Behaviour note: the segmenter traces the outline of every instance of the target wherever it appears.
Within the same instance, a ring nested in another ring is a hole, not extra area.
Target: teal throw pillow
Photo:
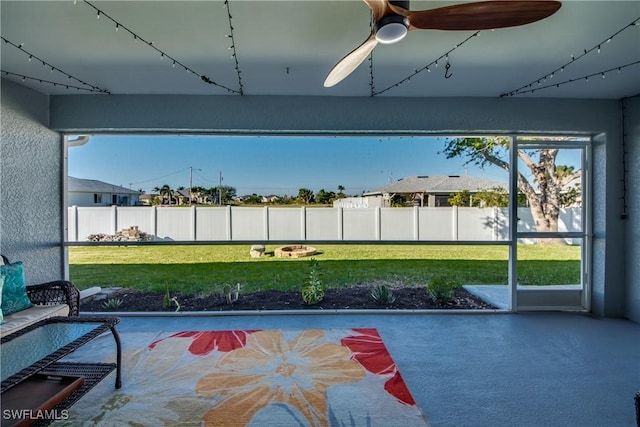
[[[2,323],[4,322],[2,309],[1,308],[1,304],[2,298],[1,300],[2,294],[2,290],[4,282],[4,275],[2,274],[0,274],[0,323]]]
[[[2,287],[1,303],[0,305],[3,315],[6,316],[33,306],[27,295],[25,282],[23,265],[20,261],[7,265],[0,265],[0,273],[4,278],[4,283]]]

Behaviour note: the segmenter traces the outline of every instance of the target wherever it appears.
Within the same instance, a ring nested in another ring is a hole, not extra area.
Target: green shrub
[[[437,277],[430,280],[427,286],[427,292],[430,297],[437,302],[451,302],[454,298],[454,288],[461,286],[457,281],[450,279],[446,279],[441,277]]]
[[[321,278],[320,266],[318,260],[312,257],[309,261],[309,267],[307,276],[302,287],[302,298],[305,304],[311,305],[319,303],[324,297],[325,293]]]
[[[226,298],[227,304],[231,305],[236,301],[239,299],[239,298],[241,287],[240,283],[236,283],[238,284],[234,288],[232,285],[226,284],[224,285],[223,290],[223,294]]]
[[[396,301],[396,297],[390,288],[384,285],[378,285],[371,290],[370,295],[371,299],[376,303],[380,305],[389,305]]]
[[[121,299],[117,298],[109,298],[103,303],[103,307],[109,309],[113,309],[117,308],[121,306],[123,301]]]

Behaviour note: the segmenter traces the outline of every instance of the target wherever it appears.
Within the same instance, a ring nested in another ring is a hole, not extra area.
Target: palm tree
[[[170,186],[166,184],[159,188],[156,187],[159,193],[163,200],[163,205],[164,203],[165,197],[167,200],[170,206],[173,198],[173,191],[170,187]]]

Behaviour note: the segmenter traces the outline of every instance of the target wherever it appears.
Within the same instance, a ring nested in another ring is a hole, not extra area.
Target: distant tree
[[[451,206],[468,207],[472,206],[472,202],[471,193],[467,190],[462,190],[456,193],[452,193],[448,199],[447,198],[448,202]]]
[[[315,197],[315,201],[318,203],[324,204],[328,204],[332,203],[335,198],[336,200],[336,194],[333,192],[328,192],[323,189],[321,189],[316,193]]]
[[[474,206],[489,207],[509,207],[509,195],[506,190],[502,187],[494,187],[493,189],[487,190],[482,190],[477,192],[473,197],[473,202]]]
[[[338,194],[337,192],[336,198],[345,198],[346,196],[344,192],[345,188],[344,186],[340,185],[339,184],[337,188],[338,190]]]
[[[557,232],[561,201],[561,195],[568,184],[577,180],[581,175],[583,171],[556,164],[558,149],[539,149],[535,150],[519,150],[517,154],[519,159],[530,171],[537,186],[537,190],[522,173],[518,172],[518,189],[527,199],[536,226],[536,230],[542,232]],[[472,163],[482,167],[491,164],[508,171],[510,167],[507,156],[510,142],[509,138],[505,137],[483,138],[455,138],[447,140],[443,152],[447,158],[464,157],[468,159],[467,163]]]
[[[391,207],[410,207],[411,204],[407,201],[407,197],[405,195],[395,194],[390,198],[389,203]]]
[[[254,193],[253,194],[245,198],[244,203],[247,204],[261,204],[262,202],[262,197]]]
[[[172,204],[173,196],[173,191],[170,187],[170,186],[166,184],[161,187],[160,188],[156,187],[157,190],[162,199],[162,204],[165,204],[165,200],[170,206]]]
[[[227,204],[237,197],[236,189],[233,186],[219,186],[213,187],[207,190],[207,194],[217,203],[223,204]]]
[[[298,194],[297,199],[301,202],[305,204],[308,204],[314,201],[314,194],[312,190],[305,188],[300,188],[298,192]]]

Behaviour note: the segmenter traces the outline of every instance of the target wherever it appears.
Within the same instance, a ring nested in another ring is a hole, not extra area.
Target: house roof
[[[506,188],[504,183],[477,177],[469,176],[410,176],[399,180],[370,193],[366,195],[390,193],[453,193],[465,190],[472,191],[485,190],[489,190],[497,187]]]
[[[68,179],[68,191],[73,192],[111,193],[126,194],[142,194],[141,192],[124,187],[96,180],[76,178],[69,176]]]

